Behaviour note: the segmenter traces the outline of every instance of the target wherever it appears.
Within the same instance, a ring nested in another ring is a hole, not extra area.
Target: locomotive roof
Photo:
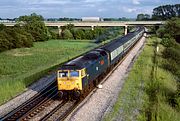
[[[87,67],[94,62],[94,60],[98,59],[98,57],[104,54],[107,54],[103,51],[105,50],[99,49],[95,49],[97,50],[93,50],[89,52],[84,55],[72,60],[68,62],[63,65],[62,66],[60,69],[65,70],[79,70],[84,68]]]

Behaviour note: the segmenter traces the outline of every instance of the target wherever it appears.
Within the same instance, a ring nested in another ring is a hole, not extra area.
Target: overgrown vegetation
[[[97,46],[98,45],[93,43],[89,40],[83,40],[85,41],[78,40],[76,41],[72,40],[66,41],[68,40],[48,40],[50,41],[42,42],[38,42],[34,43],[34,47],[30,48],[24,48],[14,49],[0,53],[0,104],[10,99],[14,96],[23,91],[27,88],[27,86],[46,74],[50,70],[51,70],[60,66],[59,64],[60,64],[93,48]]]

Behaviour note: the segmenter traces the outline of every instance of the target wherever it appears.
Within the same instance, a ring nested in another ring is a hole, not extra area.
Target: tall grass
[[[30,48],[25,48],[15,49],[8,51],[0,53],[0,104],[1,104],[8,100],[19,93],[26,89],[28,85],[30,85],[34,81],[39,78],[50,70],[59,66],[59,64],[64,62],[85,52],[95,47],[97,47],[97,44],[95,44],[89,41],[85,41],[67,40],[69,41],[63,40],[49,40],[51,41],[43,42],[38,42],[34,43],[34,47]]]
[[[164,48],[162,45],[158,44],[161,40],[157,38],[149,38],[142,53],[141,54],[138,58],[133,67],[125,83],[123,88],[119,94],[117,101],[114,105],[111,112],[105,116],[104,120],[110,121],[109,120],[119,119],[127,121],[129,120],[152,121],[179,121],[180,119],[180,113],[177,109],[172,106],[170,102],[172,101],[172,96],[177,90],[177,85],[175,76],[170,72],[166,71],[162,66],[165,60],[162,56],[162,51],[163,53]],[[160,52],[156,52],[156,48],[157,44],[160,48]]]

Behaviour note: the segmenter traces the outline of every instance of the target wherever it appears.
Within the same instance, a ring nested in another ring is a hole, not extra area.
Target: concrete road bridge
[[[95,29],[93,28],[97,26],[106,27],[114,27],[123,26],[125,31],[125,35],[127,34],[127,30],[128,26],[137,26],[141,25],[146,26],[159,26],[164,24],[166,22],[164,21],[55,21],[55,22],[50,21],[46,21],[44,22],[46,26],[51,27],[55,26],[59,28],[59,32],[61,32],[61,26],[64,26],[68,24],[72,24],[76,27],[91,27],[93,31]],[[4,25],[9,26],[13,26],[17,23],[3,23]]]

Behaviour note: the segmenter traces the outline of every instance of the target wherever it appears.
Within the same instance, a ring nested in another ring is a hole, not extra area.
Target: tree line
[[[98,36],[104,33],[105,29],[101,27],[95,27],[94,30],[86,28],[75,28],[73,24],[69,24],[65,26],[63,26],[61,27],[61,31],[62,29],[60,37],[62,39],[76,39],[74,40],[81,39],[81,40],[84,39],[93,40],[94,39]]]
[[[88,28],[75,28],[73,24],[69,24],[65,26],[62,26],[61,29],[61,34],[59,38],[62,39],[67,39],[80,40],[78,39],[83,40],[83,39],[86,40],[96,40],[94,41],[98,43],[104,41],[105,41],[105,40],[113,38],[119,35],[120,34],[122,34],[122,28],[120,27],[112,27],[108,28],[98,27],[94,27],[94,29],[93,30]]]

